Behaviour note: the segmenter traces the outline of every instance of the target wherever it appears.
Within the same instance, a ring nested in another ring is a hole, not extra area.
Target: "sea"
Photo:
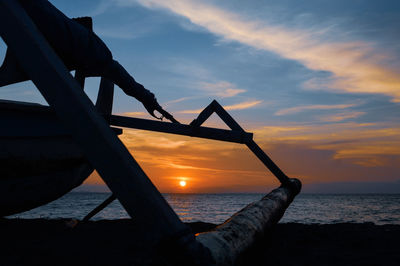
[[[357,223],[371,222],[378,225],[387,224],[400,224],[400,194],[299,194],[289,207],[280,222],[285,223],[291,222],[308,224]],[[200,221],[218,224],[223,222],[236,212],[240,210],[250,203],[262,198],[264,194],[242,193],[234,193],[232,194],[162,194],[166,199],[181,219],[185,222],[193,222]],[[26,212],[11,216],[9,218],[47,218],[51,219],[66,218],[81,219],[102,202],[109,197],[111,193],[79,192],[71,192],[59,199],[48,204]],[[119,202],[116,200],[91,219],[93,220],[112,219],[130,218]]]

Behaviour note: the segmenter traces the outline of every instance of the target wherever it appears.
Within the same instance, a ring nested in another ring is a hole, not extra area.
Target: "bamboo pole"
[[[290,179],[290,182],[272,191],[260,200],[250,204],[232,216],[232,217],[212,231],[198,234],[195,239],[210,251],[212,256],[217,266],[233,265],[241,254],[255,243],[257,239],[261,238],[268,230],[280,220],[287,208],[294,198],[301,191],[301,182],[297,179]]]

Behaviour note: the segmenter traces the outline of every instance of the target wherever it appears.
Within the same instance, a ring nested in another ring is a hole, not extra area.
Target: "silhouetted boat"
[[[40,206],[55,200],[64,195],[81,184],[95,169],[90,165],[82,151],[72,138],[70,134],[60,121],[51,107],[34,103],[0,100],[0,122],[1,126],[0,135],[0,217],[20,213]],[[100,85],[96,106],[106,119],[110,117],[113,101],[113,84],[105,79],[102,79]],[[118,134],[122,134],[122,130],[114,127],[114,131]],[[79,82],[83,85],[83,79]]]
[[[37,104],[0,100],[0,123],[2,128],[0,132],[0,216],[5,216],[29,210],[55,200],[81,184],[93,171],[93,167],[88,162],[80,149],[74,142],[57,118],[51,107]]]

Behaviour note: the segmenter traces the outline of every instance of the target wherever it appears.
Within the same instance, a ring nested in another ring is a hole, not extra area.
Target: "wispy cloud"
[[[235,85],[229,82],[225,81],[218,81],[220,82],[212,83],[204,82],[200,83],[200,87],[204,90],[210,93],[210,94],[224,98],[231,97],[233,97],[241,93],[243,93],[247,91],[243,89],[238,89]]]
[[[192,99],[192,97],[183,97],[176,99],[168,101],[168,102],[163,103],[163,105],[168,106],[174,104],[183,102],[187,100]]]
[[[256,101],[250,101],[242,102],[237,104],[224,106],[224,109],[227,110],[239,110],[248,109],[253,107],[263,102],[259,100],[254,100]],[[200,113],[203,109],[196,109],[192,110],[187,110],[181,111],[178,113],[187,114],[196,114]]]
[[[365,112],[344,112],[342,113],[334,114],[325,116],[321,116],[319,117],[321,121],[328,122],[338,122],[346,120],[351,119],[357,118],[365,114]]]
[[[223,107],[227,110],[241,110],[251,108],[263,102],[260,100],[256,100],[254,101],[248,101],[232,105],[229,105]]]
[[[356,104],[340,104],[336,105],[309,105],[293,107],[280,110],[275,113],[275,115],[285,115],[292,114],[308,110],[325,110],[340,109],[344,109],[356,106]]]
[[[146,113],[142,112],[125,112],[118,115],[133,117],[142,117],[147,115]]]
[[[186,141],[182,140],[176,140],[155,134],[150,134],[147,132],[142,131],[138,131],[126,130],[121,137],[126,142],[129,148],[132,145],[137,148],[142,146],[163,149],[176,149],[185,145]]]
[[[234,12],[203,1],[191,0],[173,0],[169,1],[159,0],[119,0],[118,3],[122,5],[130,5],[134,3],[138,3],[148,8],[163,8],[188,19],[194,24],[201,26],[226,40],[236,41],[255,48],[274,52],[283,57],[301,62],[310,69],[320,71],[328,71],[332,76],[328,79],[314,79],[304,85],[309,88],[335,90],[352,93],[377,93],[390,96],[395,101],[400,101],[400,76],[398,70],[392,69],[388,66],[387,62],[391,57],[375,47],[373,43],[358,40],[350,41],[333,41],[329,38],[324,37],[326,33],[324,29],[313,28],[312,30],[287,28],[283,25],[278,26],[265,21],[261,21],[246,17]]]

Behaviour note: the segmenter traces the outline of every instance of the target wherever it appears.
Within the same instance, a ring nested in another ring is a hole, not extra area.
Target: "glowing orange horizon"
[[[293,125],[260,128],[253,130],[256,140],[265,151],[288,176],[298,178],[305,184],[335,182],[359,182],[396,181],[399,166],[397,162],[400,156],[400,133],[400,129],[394,128],[384,128],[371,124],[343,123],[318,127]],[[251,152],[243,145],[197,139],[193,138],[149,132],[129,130],[124,130],[121,139],[141,166],[151,180],[161,192],[172,193],[255,192],[267,191],[278,186],[279,182]],[[86,180],[86,184],[104,184],[96,173]],[[182,181],[187,182],[183,186]]]

